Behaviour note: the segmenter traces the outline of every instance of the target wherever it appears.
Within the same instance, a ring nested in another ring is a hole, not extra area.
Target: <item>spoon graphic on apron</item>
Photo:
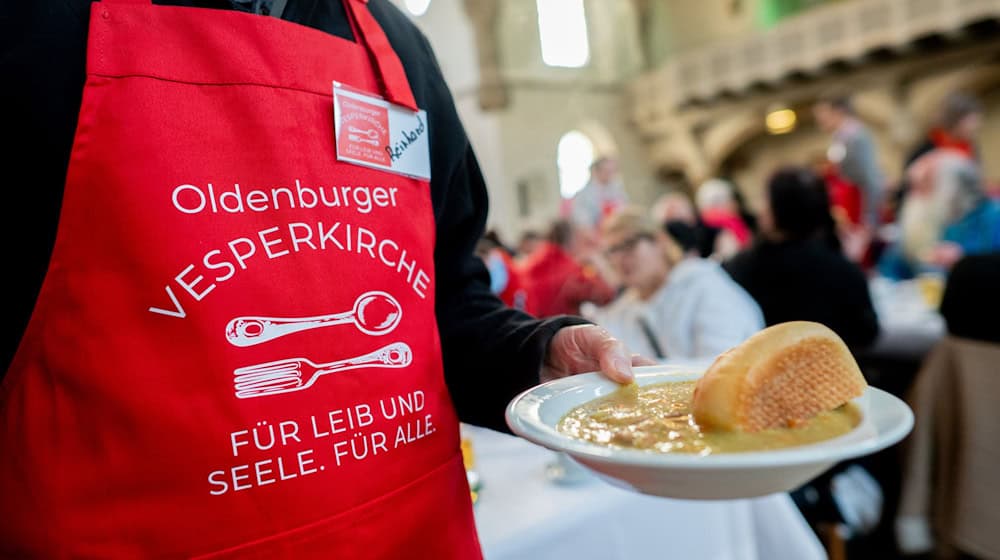
[[[290,317],[286,318],[274,317],[245,316],[232,319],[226,326],[226,339],[234,346],[245,347],[267,342],[286,335],[312,329],[344,324],[352,324],[362,333],[372,336],[384,335],[395,329],[402,317],[402,309],[397,300],[388,293],[380,291],[370,291],[358,296],[351,311],[339,313],[308,317]]]

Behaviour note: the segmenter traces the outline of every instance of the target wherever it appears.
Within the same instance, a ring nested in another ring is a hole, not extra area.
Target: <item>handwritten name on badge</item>
[[[426,129],[423,120],[419,114],[417,115],[418,126],[410,131],[406,130],[402,131],[403,138],[391,146],[386,146],[386,151],[393,162],[401,158],[409,147],[417,142],[424,134]]]
[[[388,102],[376,96],[352,90],[334,81],[333,87],[334,101],[335,137],[338,160],[425,180],[430,180],[430,166],[428,128],[426,111],[420,110],[415,112]]]

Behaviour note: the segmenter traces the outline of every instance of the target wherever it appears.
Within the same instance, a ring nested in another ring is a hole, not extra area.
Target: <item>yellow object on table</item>
[[[922,299],[929,308],[934,309],[939,309],[942,300],[945,283],[943,276],[939,274],[922,274],[917,277],[917,283]]]
[[[473,441],[469,431],[463,425],[460,426],[461,432],[461,450],[464,464],[470,489],[471,498],[474,504],[478,501],[479,493],[481,486],[481,480],[478,473],[475,469],[475,465],[476,461]]]

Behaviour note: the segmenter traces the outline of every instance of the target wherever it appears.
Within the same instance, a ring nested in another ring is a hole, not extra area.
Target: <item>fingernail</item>
[[[617,357],[613,359],[612,364],[613,368],[617,371],[622,378],[623,382],[628,382],[633,381],[634,377],[630,361],[623,357]]]

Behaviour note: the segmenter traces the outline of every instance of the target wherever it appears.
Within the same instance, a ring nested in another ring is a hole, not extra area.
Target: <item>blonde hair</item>
[[[660,229],[647,212],[637,206],[628,206],[614,212],[605,219],[601,227],[601,235],[622,234],[628,237],[639,235],[657,236]]]
[[[602,237],[613,235],[619,235],[625,238],[637,236],[647,236],[660,248],[660,252],[667,264],[671,265],[683,258],[683,250],[676,241],[667,234],[662,226],[656,223],[645,209],[634,206],[630,206],[621,209],[608,216],[602,225],[601,232]]]

